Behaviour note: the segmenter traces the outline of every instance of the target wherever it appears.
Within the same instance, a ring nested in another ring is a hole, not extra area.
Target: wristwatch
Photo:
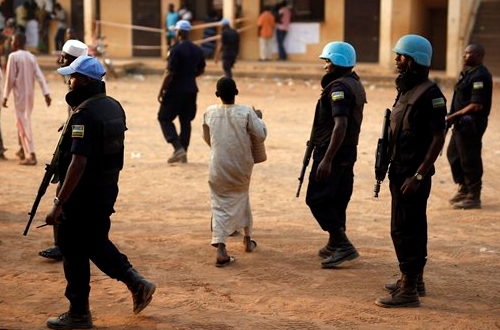
[[[54,205],[58,206],[62,206],[62,204],[63,204],[61,200],[56,196],[53,201],[54,203]]]
[[[414,178],[418,181],[422,181],[424,177],[423,175],[418,172],[417,171],[414,175]]]

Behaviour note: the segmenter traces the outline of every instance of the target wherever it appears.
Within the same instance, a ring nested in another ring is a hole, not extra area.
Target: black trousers
[[[454,182],[460,184],[464,185],[470,189],[476,187],[480,188],[482,183],[483,167],[481,154],[482,148],[482,138],[487,126],[487,120],[471,116],[464,116],[455,124],[447,151],[447,157],[450,164]]]
[[[67,283],[65,295],[70,302],[73,311],[84,313],[87,305],[90,291],[90,260],[94,263],[98,268],[111,278],[120,279],[126,271],[133,266],[128,262],[127,256],[121,253],[109,239],[111,207],[101,208],[82,209],[64,208],[64,214],[65,218],[62,224],[58,226],[58,241],[63,257],[63,266]]]
[[[172,93],[166,92],[163,97],[163,102],[159,108],[158,117],[162,131],[166,141],[170,143],[175,140],[180,140],[181,143],[185,150],[187,150],[190,142],[191,130],[191,121],[195,118],[196,112],[196,107],[197,93]],[[180,133],[179,136],[173,121],[177,117],[179,117],[180,127]]]
[[[342,165],[333,163],[331,173],[327,180],[323,182],[317,182],[315,179],[317,169],[322,157],[320,159],[314,159],[310,174],[306,198],[306,203],[309,207],[313,215],[321,227],[325,231],[331,231],[340,228],[346,229],[346,210],[353,191],[353,183],[354,179],[353,168],[354,164],[351,163]]]
[[[288,31],[277,29],[276,30],[276,36],[278,45],[278,49],[279,59],[282,60],[287,60],[287,54],[284,46],[284,42]]]
[[[391,209],[391,236],[399,263],[399,266],[402,273],[408,275],[415,275],[422,272],[426,263],[427,255],[427,218],[426,214],[427,202],[431,188],[431,177],[424,178],[416,192],[410,195],[404,195],[401,191],[401,187],[408,176],[406,175],[389,174],[390,183],[390,189],[392,198]]]
[[[235,63],[236,59],[235,57],[223,57],[222,60],[222,65],[224,73],[225,76],[231,78],[232,78],[232,69]]]

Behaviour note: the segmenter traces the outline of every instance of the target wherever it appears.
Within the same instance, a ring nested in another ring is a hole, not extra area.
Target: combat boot
[[[401,280],[401,286],[396,290],[392,292],[390,296],[386,297],[379,297],[375,302],[375,304],[381,307],[389,308],[406,307],[418,307],[420,304],[419,296],[417,292],[417,280],[419,275],[407,275],[403,274]]]
[[[456,209],[480,209],[481,207],[481,202],[480,197],[481,189],[480,185],[475,184],[477,185],[476,186],[472,188],[470,188],[467,194],[466,198],[461,201],[454,204],[452,205]]]
[[[426,295],[426,290],[425,283],[423,279],[423,272],[418,275],[416,287],[418,295],[422,297]],[[389,283],[384,285],[384,289],[392,293],[401,288],[402,283],[402,279],[398,279],[395,283]]]
[[[458,190],[456,194],[449,200],[450,204],[454,204],[462,201],[467,198],[468,188],[463,184],[459,184]]]
[[[333,268],[337,266],[346,261],[352,260],[358,258],[359,254],[355,248],[346,236],[344,228],[339,228],[336,230],[332,231],[333,237],[335,244],[335,248],[332,254],[321,262],[321,268]]]
[[[335,241],[333,236],[332,233],[329,233],[329,239],[326,245],[323,247],[318,251],[318,255],[323,258],[327,258],[331,256],[335,250]]]
[[[120,280],[125,283],[132,294],[133,300],[133,311],[135,315],[139,313],[148,306],[151,301],[156,288],[155,284],[147,280],[142,276],[134,269],[130,268]]]
[[[71,305],[69,311],[62,314],[56,317],[49,318],[46,322],[47,327],[51,329],[89,329],[93,328],[92,318],[87,301],[86,303],[82,305],[80,309],[76,309],[73,305]]]

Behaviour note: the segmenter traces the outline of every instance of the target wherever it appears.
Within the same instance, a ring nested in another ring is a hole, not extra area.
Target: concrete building
[[[286,41],[290,61],[315,61],[326,43],[336,40],[349,42],[356,48],[359,62],[372,62],[384,67],[393,67],[394,55],[391,50],[393,46],[400,37],[410,33],[419,34],[429,39],[434,49],[432,69],[445,70],[448,76],[455,77],[461,69],[463,49],[471,42],[478,42],[485,46],[487,53],[485,63],[495,76],[500,74],[500,0],[288,0],[293,12],[292,26]],[[173,3],[177,10],[182,0],[59,0],[70,12],[72,26],[91,44],[96,31],[96,20],[101,21],[100,32],[106,39],[108,55],[118,57],[145,56],[166,57],[165,37],[161,31],[165,24],[165,15],[169,3]],[[258,60],[258,45],[256,20],[264,5],[274,6],[282,0],[183,0],[193,14],[193,25],[203,24],[210,15],[228,18],[242,17],[237,26],[246,28],[241,33],[240,60]],[[193,39],[202,39],[203,29],[193,30]]]

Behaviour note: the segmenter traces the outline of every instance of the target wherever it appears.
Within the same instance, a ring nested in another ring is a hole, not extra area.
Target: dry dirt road
[[[320,260],[316,253],[326,240],[304,202],[304,192],[299,199],[295,198],[297,179],[319,89],[317,81],[237,78],[240,93],[237,102],[262,108],[269,132],[267,143],[268,161],[255,166],[251,188],[251,198],[258,249],[253,253],[245,253],[239,236],[229,238],[228,249],[238,259],[231,266],[221,269],[214,267],[214,250],[210,245],[210,209],[207,179],[209,149],[201,139],[201,114],[207,106],[216,102],[214,87],[217,76],[204,76],[199,81],[198,117],[193,121],[192,143],[187,164],[168,165],[166,161],[172,150],[163,139],[156,118],[158,106],[156,99],[160,75],[126,77],[108,82],[108,94],[120,100],[127,112],[129,129],[126,136],[126,163],[120,179],[120,191],[110,236],[138,270],[158,285],[152,304],[138,316],[133,316],[131,298],[124,284],[110,279],[93,266],[90,303],[96,329],[252,330],[293,329],[301,330],[358,329],[479,329],[500,329],[500,203],[498,197],[500,189],[500,97],[497,89],[489,127],[483,140],[484,170],[483,209],[470,211],[453,210],[447,201],[455,191],[446,157],[439,157],[428,207],[429,236],[426,280],[428,292],[420,308],[391,310],[374,306],[374,299],[383,294],[382,285],[398,278],[398,268],[389,232],[390,194],[385,181],[379,199],[373,198],[374,154],[384,111],[394,101],[395,89],[367,84],[368,100],[360,140],[354,192],[348,211],[348,234],[361,254],[360,258],[337,269],[325,270],[319,267]],[[49,161],[58,137],[57,128],[65,120],[66,108],[63,102],[66,88],[55,73],[47,73],[54,102],[50,108],[45,107],[38,88],[33,119],[39,165],[32,167],[18,166],[14,154],[17,142],[12,106],[2,110],[2,130],[9,160],[0,164],[0,329],[44,329],[46,317],[58,315],[69,307],[64,295],[65,281],[61,264],[38,257],[38,252],[52,244],[52,228],[35,229],[51,206],[54,186],[47,191],[28,237],[21,236],[44,170],[43,164]],[[447,88],[445,93],[449,100],[452,92]]]

